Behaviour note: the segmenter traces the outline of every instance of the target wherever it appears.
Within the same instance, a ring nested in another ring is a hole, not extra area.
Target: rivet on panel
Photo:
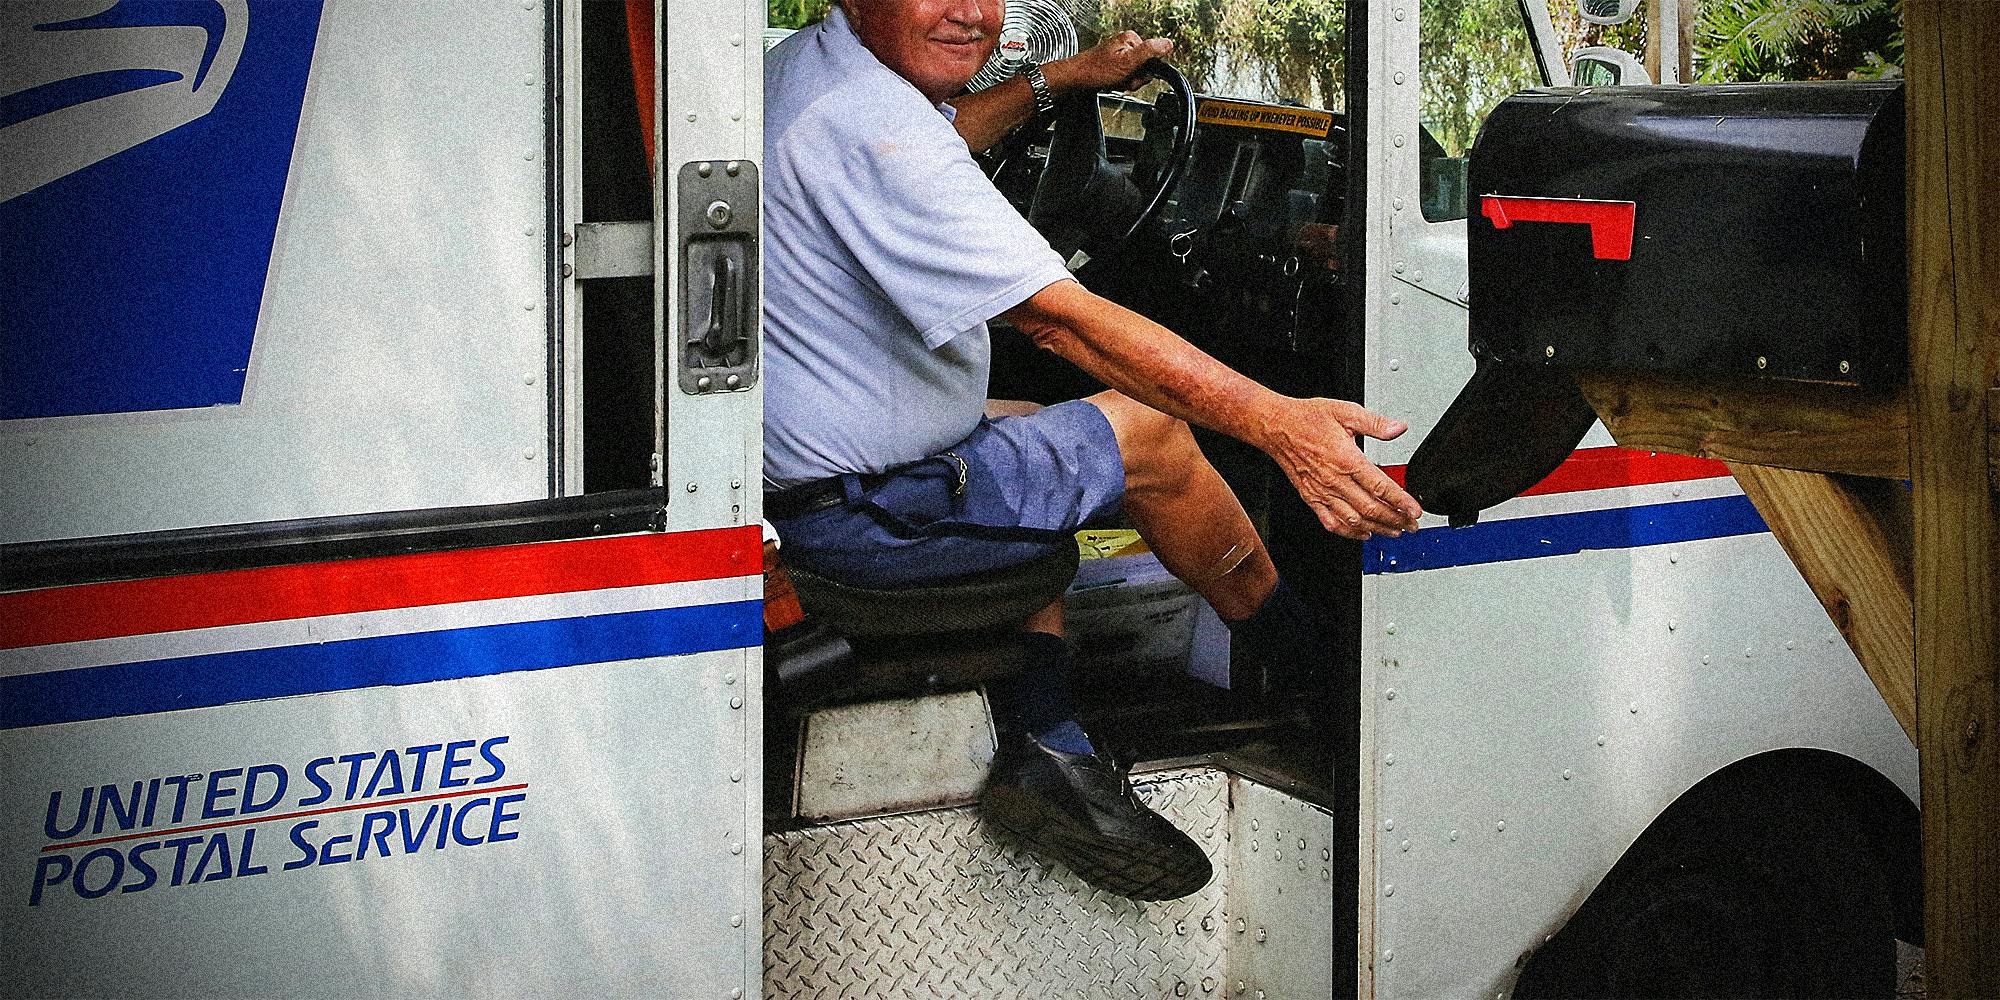
[[[691,494],[698,493],[698,484],[691,482],[687,484],[686,491]]]
[[[1399,847],[1400,851],[1407,853],[1411,848],[1411,842],[1408,840],[1404,840],[1400,842]]]
[[[1392,818],[1384,821],[1384,829],[1392,833],[1395,829],[1395,822]]]
[[[523,152],[523,161],[532,162],[535,157],[535,153],[532,151]]]
[[[713,170],[713,165],[706,162],[697,164],[696,171],[699,177],[706,178],[712,176]]]
[[[686,115],[686,120],[691,123],[698,121],[698,114],[691,112]]]
[[[1455,829],[1448,832],[1448,840],[1452,842],[1458,841],[1460,837],[1460,831]]]
[[[731,483],[731,489],[742,489],[742,480],[739,478],[732,478]]]
[[[523,450],[523,459],[531,461],[535,459],[537,453],[535,448],[528,448]]]
[[[742,915],[738,914],[739,915],[733,915],[730,919],[730,925],[733,927],[742,927],[743,919]]]
[[[1301,852],[1305,850],[1307,846],[1307,842],[1303,839],[1299,839],[1297,843],[1298,848]]]
[[[1396,84],[1401,85],[1406,82],[1406,73],[1399,71],[1394,74],[1393,79]]]
[[[1393,962],[1394,953],[1393,949],[1385,949],[1383,955],[1384,963]]]
[[[1596,739],[1596,744],[1601,747],[1605,746],[1607,743],[1607,737],[1601,733]]]
[[[1573,775],[1573,771],[1570,769],[1564,769],[1561,774],[1563,780],[1568,781],[1572,779]]]
[[[1400,197],[1394,198],[1392,203],[1395,210],[1400,211],[1404,208],[1404,200]]]
[[[1399,274],[1404,273],[1406,266],[1404,261],[1397,261],[1394,265],[1395,272]]]
[[[1403,137],[1399,135],[1396,138],[1396,149],[1403,149]]]
[[[1395,688],[1390,688],[1385,691],[1385,700],[1394,701],[1397,696],[1397,692]]]
[[[733,390],[741,387],[742,381],[741,376],[737,374],[731,374],[725,377],[725,386]]]
[[[1398,7],[1394,12],[1394,20],[1401,21],[1405,19],[1405,11]]]
[[[1506,828],[1506,822],[1504,820],[1496,822],[1496,831],[1500,832],[1504,832]]]
[[[1397,627],[1395,623],[1387,623],[1385,630],[1387,635],[1395,635],[1397,632]]]
[[[1678,628],[1678,622],[1674,619],[1669,619],[1667,626],[1668,631],[1676,631]]]
[[[730,38],[730,44],[733,46],[740,47],[744,38],[741,34],[732,34]]]
[[[524,374],[522,381],[524,385],[531,386],[535,384],[537,376],[534,373]]]
[[[1395,890],[1395,885],[1393,883],[1385,885],[1383,893],[1384,897],[1393,897]]]
[[[741,162],[732,160],[725,165],[725,171],[728,175],[733,177],[739,175],[741,171]]]
[[[1257,930],[1255,938],[1259,943],[1265,942],[1268,937],[1268,933],[1267,928],[1260,926]]]
[[[732,697],[730,700],[730,707],[733,709],[740,709],[744,703],[741,697]]]
[[[1552,358],[1556,355],[1556,348],[1552,345],[1547,345],[1545,348],[1545,357]]]
[[[729,848],[731,855],[741,855],[743,849],[741,843],[732,843]]]
[[[737,676],[734,672],[725,673],[725,684],[732,685],[736,682]]]
[[[1399,305],[1402,299],[1400,293],[1391,293],[1390,300],[1392,305]]]
[[[1396,755],[1392,753],[1385,755],[1384,760],[1385,766],[1392,766],[1396,761]]]
[[[1257,831],[1261,829],[1261,824],[1259,820],[1253,818],[1252,823],[1252,830]]]
[[[732,770],[730,777],[731,783],[740,783],[742,779],[742,772],[739,768],[738,770]]]
[[[1400,359],[1391,359],[1388,364],[1389,370],[1394,371],[1400,371]]]
[[[1759,356],[1756,360],[1756,367],[1760,370],[1766,369],[1768,365],[1767,357]]]
[[[1849,373],[1851,369],[1850,363],[1844,360],[1839,362],[1838,369],[1840,373],[1845,374]]]
[[[740,122],[743,117],[743,112],[740,110],[731,111],[730,117],[732,121]]]
[[[741,987],[731,989],[730,994],[731,1000],[741,1000],[744,994]]]
[[[1423,281],[1424,273],[1420,270],[1416,270],[1412,276],[1412,280],[1419,282]]]

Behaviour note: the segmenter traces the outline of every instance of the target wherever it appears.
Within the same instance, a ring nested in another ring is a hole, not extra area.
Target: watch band
[[[1045,76],[1038,63],[1031,59],[1025,61],[1022,74],[1027,80],[1031,90],[1036,113],[1047,113],[1054,110],[1056,102]]]

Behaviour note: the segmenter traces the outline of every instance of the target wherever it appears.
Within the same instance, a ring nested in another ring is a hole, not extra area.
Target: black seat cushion
[[[1075,577],[1080,556],[1074,545],[1059,545],[1046,556],[1024,564],[942,580],[908,588],[882,589],[850,586],[792,567],[789,573],[805,613],[852,637],[918,636],[1012,628],[1060,598]]]

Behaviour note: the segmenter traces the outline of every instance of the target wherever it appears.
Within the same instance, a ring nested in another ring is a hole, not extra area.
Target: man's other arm
[[[1302,399],[1283,396],[1234,371],[1169,330],[1068,280],[1048,286],[1000,316],[1029,336],[1039,346],[1062,356],[1109,386],[1160,411],[1248,443],[1271,455],[1327,529],[1353,539],[1415,529],[1421,506],[1364,456],[1353,437],[1362,434],[1386,441],[1401,435],[1408,426],[1346,401],[1320,398]]]
[[[1146,61],[1169,54],[1173,43],[1163,38],[1144,40],[1135,32],[1127,31],[1108,37],[1090,49],[1070,58],[1053,61],[1041,67],[1052,93],[1058,97],[1077,92],[1128,88],[1136,83],[1134,77]],[[974,153],[985,151],[1028,119],[1033,110],[1033,96],[1026,77],[1018,75],[986,90],[954,98],[949,102],[956,112],[952,123]]]

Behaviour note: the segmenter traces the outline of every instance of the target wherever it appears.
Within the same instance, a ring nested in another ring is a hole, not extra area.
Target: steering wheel
[[[1195,101],[1184,75],[1163,60],[1148,60],[1137,75],[1162,79],[1178,94],[1181,111],[1170,156],[1150,190],[1143,191],[1108,158],[1096,92],[1069,95],[1056,104],[1045,166],[1035,182],[1026,217],[1065,258],[1077,250],[1105,254],[1127,243],[1154,219],[1188,163],[1192,149],[1196,119]],[[1032,137],[1038,132],[1032,127],[1020,131]]]

